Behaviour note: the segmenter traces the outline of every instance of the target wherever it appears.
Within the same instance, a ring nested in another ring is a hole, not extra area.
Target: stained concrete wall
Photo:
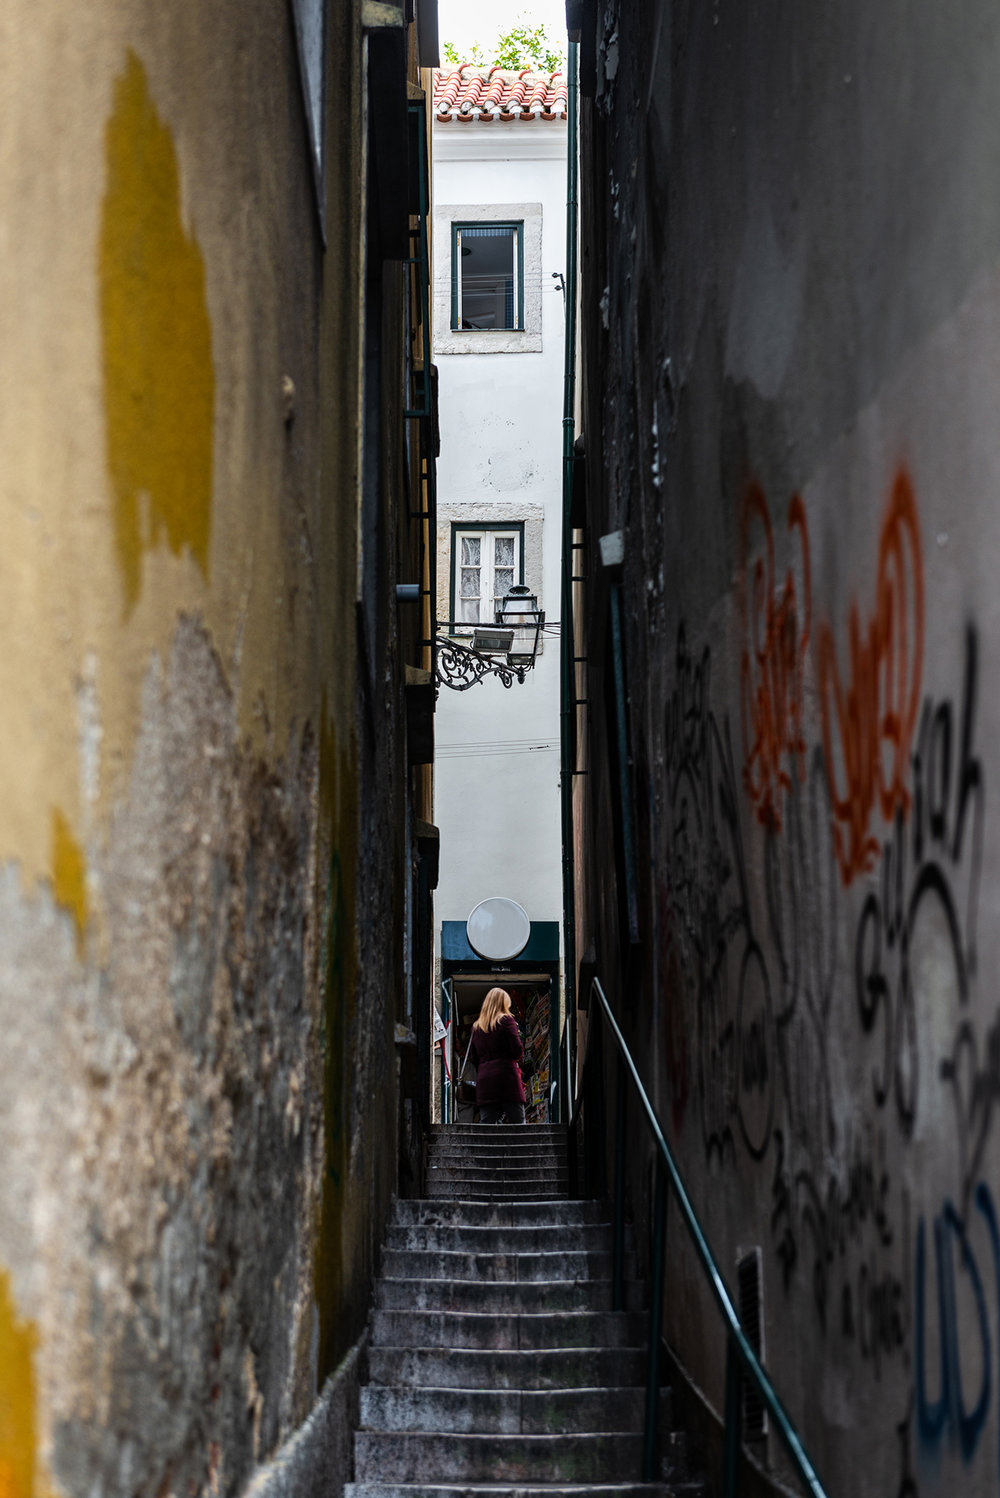
[[[12,3],[0,19],[0,97],[3,101],[0,405],[2,550],[0,596],[0,780],[0,1494],[12,1498],[48,1493],[235,1493],[306,1417],[324,1380],[362,1333],[376,1244],[396,1173],[395,997],[406,913],[405,819],[416,809],[403,758],[401,646],[392,612],[375,666],[383,675],[381,758],[363,761],[356,656],[365,194],[361,7],[328,7],[327,246],[323,251],[291,6]],[[405,517],[381,490],[386,545],[375,576],[388,599],[409,542]],[[402,268],[396,269],[383,327],[385,368],[403,378]],[[382,439],[402,448],[401,420]]]
[[[630,952],[615,898],[615,788],[606,666],[589,674],[588,780],[578,785],[581,951],[592,938],[729,1284],[739,1250],[762,1247],[766,1361],[831,1495],[985,1494],[997,1490],[1000,1425],[1000,1139],[996,1133],[999,811],[991,753],[1000,725],[990,686],[1000,660],[998,560],[1000,225],[994,182],[1000,143],[1000,22],[988,4],[851,6],[656,5],[627,0],[584,9],[583,318],[591,583],[579,603],[591,647],[607,630],[596,537],[621,528],[631,790],[635,816],[640,939]],[[721,1409],[723,1348],[716,1316],[673,1219],[665,1330],[696,1384]],[[632,1197],[641,1216],[648,1182],[637,1168]],[[784,1467],[772,1432],[768,1459]]]

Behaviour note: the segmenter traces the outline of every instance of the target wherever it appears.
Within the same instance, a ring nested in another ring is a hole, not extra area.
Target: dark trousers
[[[484,1124],[500,1124],[505,1114],[508,1124],[525,1124],[525,1107],[523,1103],[508,1103],[482,1104],[479,1108],[479,1123]]]

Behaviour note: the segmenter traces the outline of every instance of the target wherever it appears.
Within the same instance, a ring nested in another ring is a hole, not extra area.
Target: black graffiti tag
[[[892,834],[883,848],[878,892],[869,892],[862,907],[855,941],[855,992],[863,1032],[872,1034],[882,1025],[882,1053],[871,1074],[872,1095],[879,1110],[892,1098],[904,1136],[912,1135],[919,1094],[919,1073],[915,950],[924,929],[945,941],[950,954],[954,994],[964,1008],[976,959],[976,926],[982,846],[983,773],[972,747],[977,684],[977,641],[973,628],[967,629],[960,756],[953,768],[951,703],[925,703],[913,762],[914,794],[909,828],[898,811]],[[954,872],[963,857],[966,820],[972,810],[972,846],[964,926],[953,889]]]

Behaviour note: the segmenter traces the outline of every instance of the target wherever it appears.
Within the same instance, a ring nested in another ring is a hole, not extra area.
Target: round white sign
[[[524,909],[513,900],[505,897],[492,897],[482,901],[474,908],[467,921],[467,935],[470,946],[483,959],[498,962],[507,961],[517,957],[527,944],[530,935],[531,923]]]

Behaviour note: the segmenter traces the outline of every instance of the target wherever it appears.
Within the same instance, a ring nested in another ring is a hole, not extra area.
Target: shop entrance
[[[531,1074],[525,1078],[525,1119],[527,1123],[545,1123],[549,1116],[549,1042],[551,1023],[551,981],[547,974],[518,975],[517,982],[501,976],[487,980],[456,973],[451,980],[451,1024],[454,1031],[452,1054],[454,1059],[451,1122],[477,1122],[478,1114],[473,1104],[463,1102],[459,1094],[460,1073],[474,1023],[486,993],[494,986],[504,987],[511,996],[513,1015],[518,1025],[524,1046],[526,1070]],[[474,1082],[475,1071],[470,1060],[465,1073],[465,1081]]]
[[[436,1052],[440,1084],[434,1089],[440,1099],[440,1119],[444,1122],[474,1122],[478,1116],[473,1104],[459,1101],[458,1080],[472,1029],[487,991],[497,985],[511,994],[513,1013],[521,1033],[527,1059],[534,1063],[534,1073],[525,1082],[527,1123],[545,1123],[557,1116],[558,1105],[553,1088],[558,1068],[552,1069],[550,1057],[557,1054],[560,1030],[559,927],[557,922],[532,922],[530,940],[519,958],[500,965],[479,959],[468,944],[464,922],[442,922],[439,1010],[448,1035]],[[475,1079],[471,1062],[467,1069],[467,1081]]]

